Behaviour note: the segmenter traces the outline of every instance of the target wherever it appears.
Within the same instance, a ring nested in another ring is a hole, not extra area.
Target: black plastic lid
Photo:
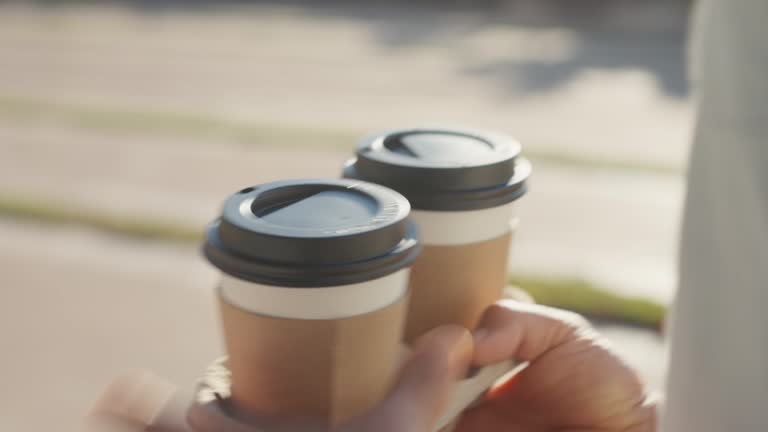
[[[334,286],[370,280],[396,271],[411,264],[419,252],[415,225],[407,218],[411,206],[402,195],[388,188],[356,180],[293,180],[274,182],[247,188],[231,196],[225,201],[221,217],[208,226],[204,253],[211,263],[226,273],[245,280],[272,285],[294,287]]]
[[[451,129],[409,129],[392,131],[366,137],[357,148],[356,157],[347,162],[344,169],[344,177],[368,181],[391,187],[406,196],[414,209],[429,210],[454,211],[480,209],[498,206],[515,200],[526,192],[526,181],[531,171],[531,164],[519,156],[521,147],[518,142],[507,136],[491,132]]]

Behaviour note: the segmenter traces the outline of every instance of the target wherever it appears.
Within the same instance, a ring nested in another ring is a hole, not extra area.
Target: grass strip
[[[165,111],[135,110],[113,107],[95,106],[0,96],[0,115],[8,118],[32,120],[53,119],[87,129],[114,131],[135,131],[199,137],[206,136],[254,145],[321,147],[341,149],[351,149],[365,133],[361,131],[327,129],[244,122],[208,115]],[[536,163],[554,164],[579,168],[608,170],[663,175],[680,175],[682,171],[679,166],[633,161],[592,158],[564,152],[540,150],[527,148],[524,154]]]
[[[538,303],[574,311],[595,320],[613,322],[655,330],[660,329],[665,312],[664,306],[649,300],[624,296],[603,290],[588,282],[563,278],[549,278],[532,275],[513,275],[510,280],[512,284],[519,286],[528,291]],[[68,206],[49,201],[41,201],[0,194],[0,217],[62,225],[71,225],[80,226],[130,238],[196,244],[202,240],[204,227],[155,220],[147,218],[138,218],[113,214]]]
[[[524,289],[535,299],[537,303],[568,310],[574,311],[594,320],[604,322],[614,322],[659,331],[662,326],[666,310],[664,306],[649,299],[626,296],[607,291],[589,282],[581,280],[553,277],[549,278],[536,275],[513,275],[510,279],[511,283]]]
[[[351,148],[363,134],[351,131],[240,122],[211,115],[165,111],[139,110],[78,104],[51,102],[0,96],[0,115],[13,119],[36,120],[52,119],[86,129],[114,131],[144,132],[196,137],[212,137],[255,145],[290,146],[324,146],[330,148]]]
[[[126,216],[122,217],[112,214],[96,212],[90,209],[81,209],[47,201],[38,201],[6,195],[0,195],[0,217],[62,225],[71,225],[80,226],[112,234],[134,238],[179,242],[197,242],[202,239],[203,227],[186,226],[182,224]]]

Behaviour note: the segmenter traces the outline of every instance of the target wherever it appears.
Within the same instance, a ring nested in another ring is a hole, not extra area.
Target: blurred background
[[[530,289],[537,300],[587,313],[655,389],[664,384],[663,311],[674,295],[677,239],[691,108],[684,64],[688,2],[675,0],[536,0],[382,2],[351,2],[0,2],[0,297],[1,344],[0,430],[78,430],[82,417],[105,385],[123,370],[147,368],[187,388],[222,350],[212,292],[217,273],[199,256],[197,248],[203,225],[217,215],[223,197],[245,186],[281,178],[336,176],[361,135],[384,128],[435,124],[496,129],[516,136],[535,165],[529,193],[520,203],[522,224],[511,254],[512,281]]]

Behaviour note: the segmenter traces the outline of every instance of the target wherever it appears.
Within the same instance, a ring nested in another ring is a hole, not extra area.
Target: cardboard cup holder
[[[237,406],[231,398],[231,383],[226,357],[222,357],[210,365],[196,387],[193,403],[187,412],[187,421],[192,431],[197,432],[285,432],[289,431],[318,432],[331,430],[333,426],[327,418],[295,418],[257,417],[249,414]],[[517,370],[519,363],[512,361],[508,361],[477,369],[473,376],[463,379],[458,383],[449,405],[439,419],[435,427],[434,432],[449,432],[455,425],[462,412],[471,407],[502,377]]]

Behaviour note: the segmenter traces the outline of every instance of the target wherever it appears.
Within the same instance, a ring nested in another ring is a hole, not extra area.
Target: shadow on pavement
[[[466,75],[491,80],[501,89],[501,95],[534,93],[556,89],[588,70],[644,70],[653,77],[660,91],[671,97],[684,98],[689,92],[685,69],[685,46],[688,4],[685,0],[651,0],[644,2],[621,0],[537,0],[423,1],[414,6],[412,2],[371,0],[363,2],[337,1],[318,3],[305,0],[213,1],[144,0],[115,3],[130,5],[142,13],[155,14],[173,13],[182,10],[189,13],[212,13],[231,11],[258,12],[258,6],[268,5],[286,7],[315,19],[351,20],[369,28],[374,41],[384,48],[401,50],[420,45],[440,45],[471,36],[493,24],[533,30],[555,29],[567,31],[572,39],[573,51],[568,58],[549,62],[516,61],[513,56],[464,67],[456,72]],[[59,5],[68,2],[40,0],[38,4]]]

